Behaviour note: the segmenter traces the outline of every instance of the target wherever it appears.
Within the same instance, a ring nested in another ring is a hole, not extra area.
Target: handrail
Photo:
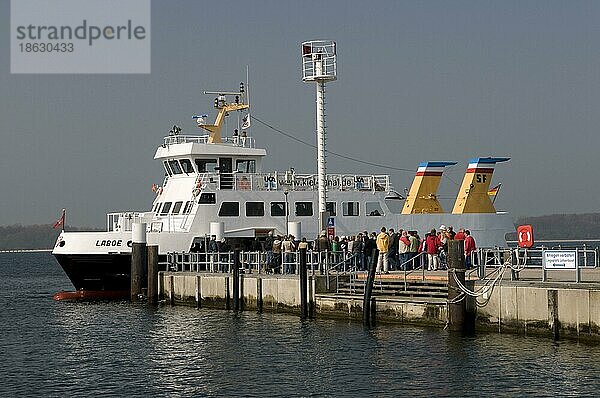
[[[405,291],[408,290],[407,276],[411,274],[420,268],[422,271],[422,279],[424,282],[425,278],[425,266],[424,261],[419,261],[420,265],[420,266],[415,268],[414,265],[414,260],[417,258],[425,257],[426,252],[422,252],[417,254],[417,255],[401,264],[399,266],[403,268],[404,274],[404,283]],[[411,262],[413,263],[413,269],[409,271],[406,269],[406,265]]]
[[[326,289],[329,290],[330,286],[330,271],[338,268],[341,264],[345,264],[350,260],[359,256],[360,253],[355,253],[341,261],[331,266],[325,267],[326,281]],[[336,275],[336,286],[339,286],[339,272],[337,272]],[[343,252],[328,252],[331,253],[347,253],[342,251]],[[346,273],[346,270],[344,270],[344,273]]]

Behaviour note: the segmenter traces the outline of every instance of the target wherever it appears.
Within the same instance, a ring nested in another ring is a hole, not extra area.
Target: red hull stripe
[[[63,291],[56,293],[52,298],[57,301],[66,300],[97,300],[118,299],[122,299],[127,298],[131,295],[129,291],[97,291],[80,290],[76,291]]]
[[[426,171],[422,172],[418,172],[417,171],[416,176],[441,176],[442,174],[442,172]]]
[[[476,167],[478,168],[468,168],[466,172],[467,173],[476,173],[474,172],[481,173],[493,173],[494,169],[492,168],[482,168]]]

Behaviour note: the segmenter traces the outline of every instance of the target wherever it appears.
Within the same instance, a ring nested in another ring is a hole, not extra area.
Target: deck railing
[[[209,172],[199,174],[205,182],[204,187],[209,190],[274,191],[318,191],[318,178],[316,174],[301,174],[285,172],[259,173],[236,172],[227,173]],[[392,190],[389,175],[361,175],[339,174],[327,174],[328,191],[364,191],[369,192],[388,191]]]
[[[164,144],[165,146],[169,145],[187,143],[191,143],[208,144],[209,135],[194,136],[192,135],[171,135],[164,138]],[[222,141],[221,144],[225,144],[242,147],[249,148],[255,148],[255,139],[252,137],[235,136],[233,137],[222,137]]]

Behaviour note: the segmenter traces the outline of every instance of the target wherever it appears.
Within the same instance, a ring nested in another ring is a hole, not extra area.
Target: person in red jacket
[[[464,228],[461,227],[457,233],[456,234],[454,238],[456,240],[464,240],[465,238]]]
[[[464,243],[465,265],[468,270],[472,267],[471,254],[472,253],[476,250],[476,246],[474,238],[470,235],[470,231],[466,229],[464,233],[465,235]]]
[[[438,270],[439,266],[439,259],[438,254],[439,250],[442,245],[441,241],[439,237],[436,233],[435,227],[430,232],[426,239],[426,250],[428,261],[428,270],[430,271],[434,270]]]

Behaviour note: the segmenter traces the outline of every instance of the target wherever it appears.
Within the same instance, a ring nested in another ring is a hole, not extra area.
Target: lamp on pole
[[[289,235],[289,230],[288,232],[289,226],[288,227],[289,216],[288,197],[289,192],[288,190],[284,190],[285,200],[285,221],[286,225],[285,226],[286,232],[286,236]]]

